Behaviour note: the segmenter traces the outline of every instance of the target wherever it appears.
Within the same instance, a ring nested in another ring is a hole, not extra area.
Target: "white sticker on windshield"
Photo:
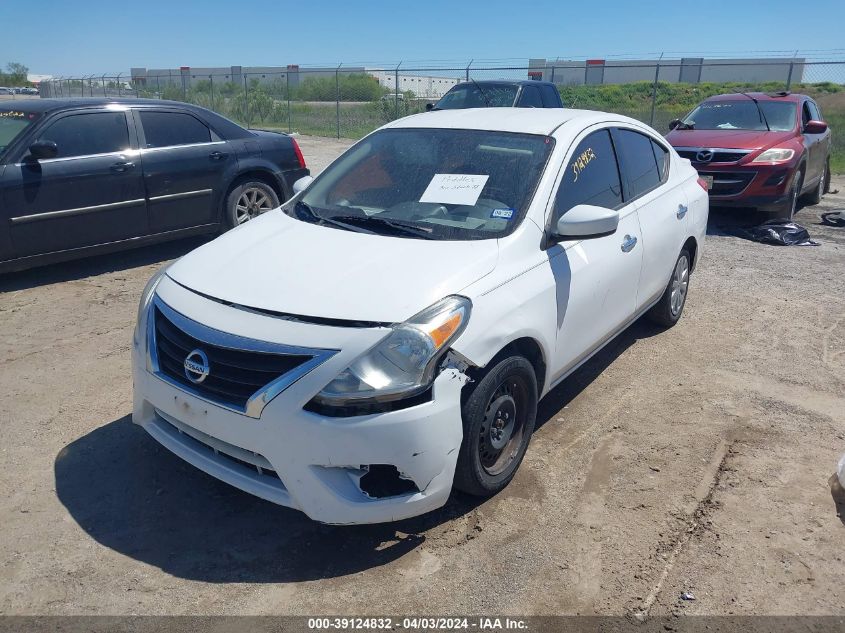
[[[488,175],[455,174],[435,174],[420,198],[420,202],[463,205],[472,206],[476,204],[489,177]]]

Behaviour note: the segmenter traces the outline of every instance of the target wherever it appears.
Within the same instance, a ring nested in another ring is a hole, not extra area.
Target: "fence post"
[[[106,97],[107,97],[107,93],[105,76],[104,74],[101,79],[102,83],[103,91],[103,96]]]
[[[339,70],[342,65],[342,63],[336,68],[336,135],[339,140],[340,138],[340,98],[339,75]]]
[[[793,57],[790,61],[790,63],[787,80],[786,85],[786,89],[787,93],[791,88],[791,84],[793,73],[795,57],[796,57],[798,53],[797,49],[794,53]]]
[[[122,97],[122,85],[120,81],[120,77],[122,73],[119,73],[117,76],[118,91],[118,95]]]
[[[244,92],[244,116],[246,124],[247,129],[251,128],[250,127],[248,100],[247,75],[246,73],[243,74]]]
[[[654,80],[652,94],[652,100],[650,118],[649,125],[653,127],[655,114],[657,91],[659,76],[660,65],[660,61],[664,53],[661,54],[656,64]]]
[[[399,101],[398,97],[399,91],[399,68],[402,62],[400,61],[396,68],[394,73],[395,77],[394,92],[394,102],[395,117],[399,119]]]
[[[286,72],[286,87],[288,118],[288,133],[292,133],[292,126],[291,105],[290,82],[290,72]]]
[[[469,77],[470,67],[474,60],[472,58],[466,68],[465,75],[465,80],[468,81],[469,81]]]

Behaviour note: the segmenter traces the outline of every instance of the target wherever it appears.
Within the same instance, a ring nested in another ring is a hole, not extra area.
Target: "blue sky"
[[[812,5],[782,0],[617,1],[611,0],[509,2],[494,0],[297,1],[241,0],[141,0],[136,2],[43,0],[36,3],[0,0],[0,65],[14,60],[28,65],[31,72],[66,75],[128,71],[130,66],[152,67],[309,64],[380,63],[414,60],[523,59],[530,57],[589,57],[666,52],[708,52],[839,49],[841,58],[845,41],[841,31],[845,18],[844,0],[818,0]],[[807,7],[807,17],[802,19],[802,7]]]

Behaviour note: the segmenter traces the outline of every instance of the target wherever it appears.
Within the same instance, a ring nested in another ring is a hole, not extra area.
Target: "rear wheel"
[[[691,266],[690,252],[684,248],[678,257],[669,282],[663,294],[657,304],[652,307],[647,314],[648,318],[654,322],[667,328],[674,326],[681,317],[685,303],[689,285]]]
[[[246,181],[234,187],[227,197],[226,206],[226,222],[230,229],[244,223],[263,213],[279,206],[279,200],[275,191],[266,183],[259,181]]]
[[[523,458],[535,426],[538,396],[536,375],[530,362],[522,356],[513,355],[500,361],[480,378],[462,408],[464,434],[455,474],[454,487],[475,496],[490,496],[500,491],[510,482]]]

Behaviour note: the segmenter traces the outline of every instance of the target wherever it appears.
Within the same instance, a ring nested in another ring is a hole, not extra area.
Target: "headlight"
[[[133,343],[137,346],[142,342],[144,338],[141,334],[146,332],[147,315],[149,311],[149,307],[155,292],[156,287],[164,276],[167,267],[163,267],[153,275],[153,277],[148,281],[141,294],[137,313],[136,322],[133,338]]]
[[[470,299],[458,296],[449,296],[424,310],[402,324],[395,326],[388,336],[346,368],[313,399],[318,403],[333,406],[341,406],[369,401],[384,402],[412,396],[423,392],[432,381],[437,362],[446,351],[449,345],[465,328],[471,311]]]
[[[763,152],[751,162],[756,163],[786,162],[792,159],[795,153],[794,150],[786,148],[771,148]]]

